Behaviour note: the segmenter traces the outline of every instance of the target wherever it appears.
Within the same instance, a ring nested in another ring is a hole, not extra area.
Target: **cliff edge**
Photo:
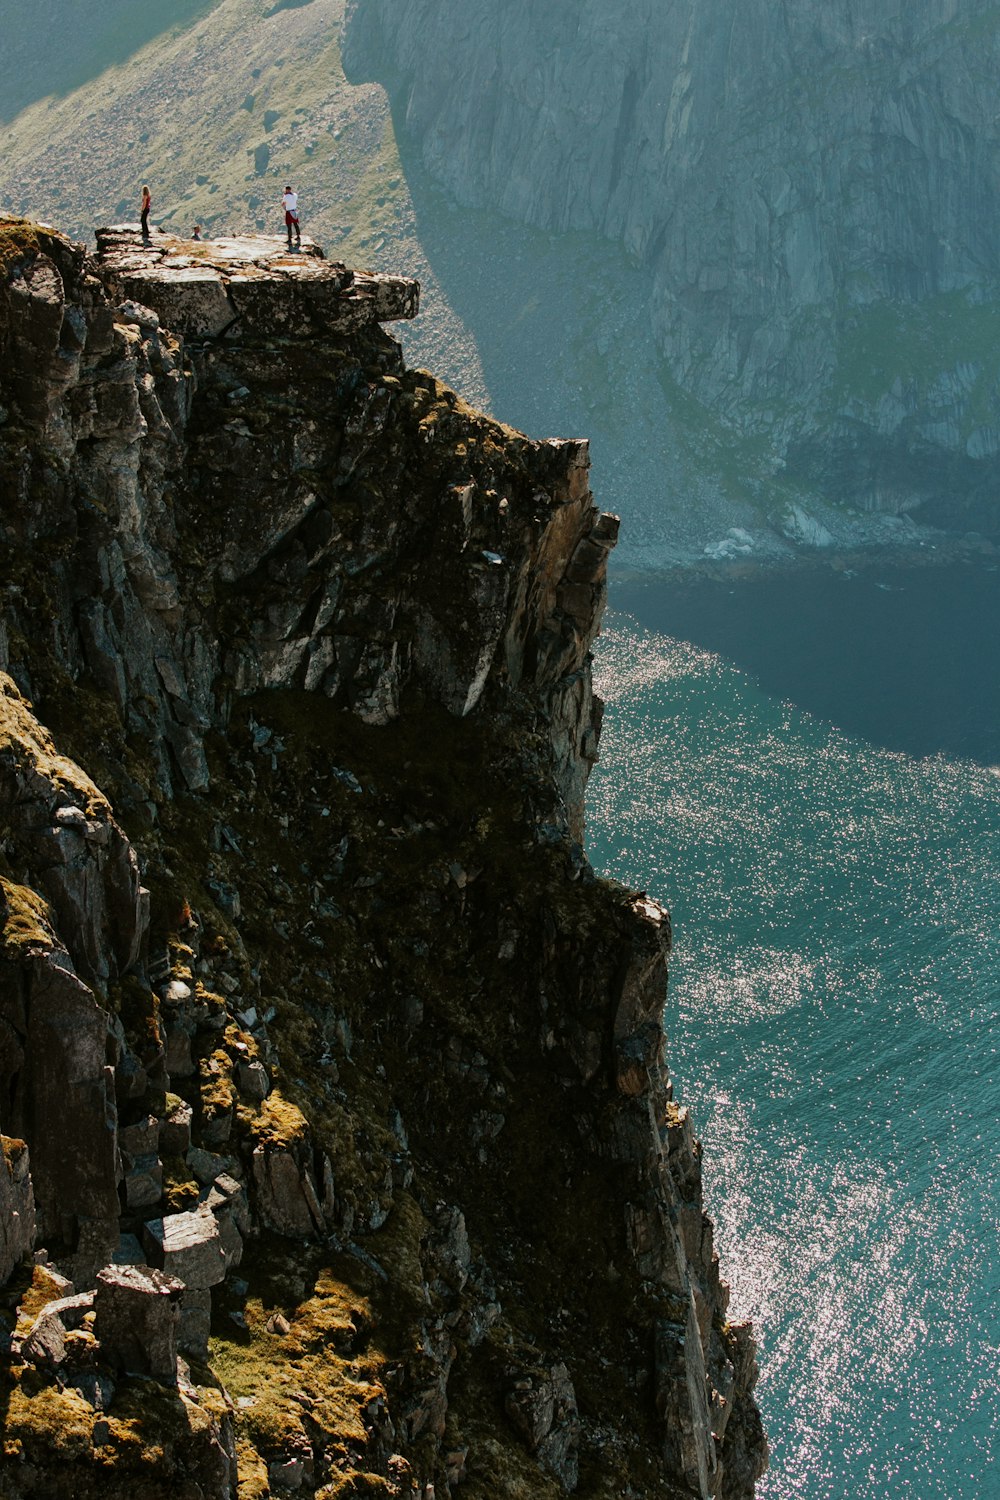
[[[672,1101],[661,1023],[670,920],[652,901],[595,878],[582,848],[582,795],[600,731],[589,666],[617,523],[593,506],[586,442],[535,442],[476,413],[426,372],[407,370],[381,323],[415,315],[419,288],[255,238],[202,244],[108,228],[94,257],[46,226],[0,219],[0,464],[3,621],[0,636],[0,1131],[0,1320],[4,1498],[307,1496],[750,1496],[766,1460],[750,1328],[729,1323],[690,1120]]]

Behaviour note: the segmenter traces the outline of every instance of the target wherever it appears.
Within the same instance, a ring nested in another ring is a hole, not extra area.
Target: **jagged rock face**
[[[6,1278],[34,1245],[40,1265],[10,1282],[15,1360],[3,1380],[10,1495],[71,1496],[166,1495],[181,1474],[204,1496],[363,1493],[489,1496],[750,1496],[767,1453],[752,1393],[756,1372],[749,1330],[729,1325],[690,1123],[672,1103],[660,1023],[670,922],[655,904],[595,879],[582,851],[582,796],[600,725],[588,664],[617,523],[593,507],[585,442],[533,442],[476,414],[425,372],[407,372],[379,320],[415,312],[417,290],[257,240],[202,247],[105,231],[95,260],[49,231],[20,224],[0,297],[0,464],[5,575],[0,781],[3,787],[0,1126],[9,1135],[0,1182],[0,1269]],[[208,1361],[233,1399],[200,1374]]]
[[[413,0],[349,0],[344,60],[351,76],[383,81],[430,169],[464,201],[492,205],[526,222],[556,229],[589,228],[617,239],[654,272],[654,313],[670,368],[681,384],[729,423],[767,438],[788,473],[821,485],[832,498],[889,512],[922,504],[929,518],[994,531],[1000,412],[996,359],[997,293],[994,247],[1000,228],[1000,202],[989,165],[998,141],[991,87],[999,45],[986,0],[923,0],[902,10],[891,4],[703,4],[626,0],[613,6],[564,0],[451,0],[430,10]]]
[[[7,1281],[14,1269],[33,1248],[37,1229],[33,1188],[27,1150],[24,1141],[0,1135],[0,1284]]]

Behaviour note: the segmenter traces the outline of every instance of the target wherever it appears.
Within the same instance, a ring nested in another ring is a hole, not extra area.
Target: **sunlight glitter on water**
[[[772,1442],[772,1468],[759,1493],[768,1500],[960,1500],[1000,1496],[1000,1471],[988,1440],[998,1412],[997,1201],[994,1168],[1000,1146],[1000,1089],[993,1031],[1000,988],[1000,784],[990,769],[875,750],[769,698],[717,657],[645,632],[619,618],[602,639],[597,686],[607,703],[601,762],[591,782],[588,840],[595,865],[670,904],[677,938],[666,1017],[672,1072],[705,1143],[706,1186],[737,1314],[753,1316],[762,1345],[760,1399]]]

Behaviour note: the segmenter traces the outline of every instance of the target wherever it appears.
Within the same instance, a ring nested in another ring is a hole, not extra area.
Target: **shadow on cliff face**
[[[9,0],[3,7],[3,45],[0,69],[0,123],[9,122],[29,105],[49,95],[65,96],[112,67],[120,65],[148,43],[168,32],[173,33],[207,15],[221,0],[174,0],[167,10],[153,0],[83,0],[68,7],[59,0]],[[49,45],[39,46],[39,35],[48,36]]]

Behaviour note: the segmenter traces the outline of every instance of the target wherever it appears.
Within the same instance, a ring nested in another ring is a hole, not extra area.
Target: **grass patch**
[[[363,1411],[373,1398],[384,1393],[385,1354],[370,1338],[374,1319],[366,1285],[371,1278],[360,1263],[345,1256],[330,1262],[319,1249],[304,1250],[293,1258],[279,1242],[269,1237],[248,1268],[250,1284],[242,1310],[245,1327],[236,1328],[228,1311],[221,1306],[214,1318],[211,1357],[213,1370],[237,1402],[237,1431],[241,1442],[267,1460],[291,1450],[318,1428],[336,1466],[354,1467],[368,1440]],[[287,1322],[288,1332],[274,1331],[276,1313]]]
[[[35,227],[30,220],[19,218],[0,218],[0,280],[7,280],[19,265],[35,257],[40,252],[40,245]]]
[[[2,924],[2,941],[4,949],[9,952],[26,947],[36,947],[49,950],[60,945],[55,936],[51,911],[47,902],[32,889],[0,877],[0,920]]]

